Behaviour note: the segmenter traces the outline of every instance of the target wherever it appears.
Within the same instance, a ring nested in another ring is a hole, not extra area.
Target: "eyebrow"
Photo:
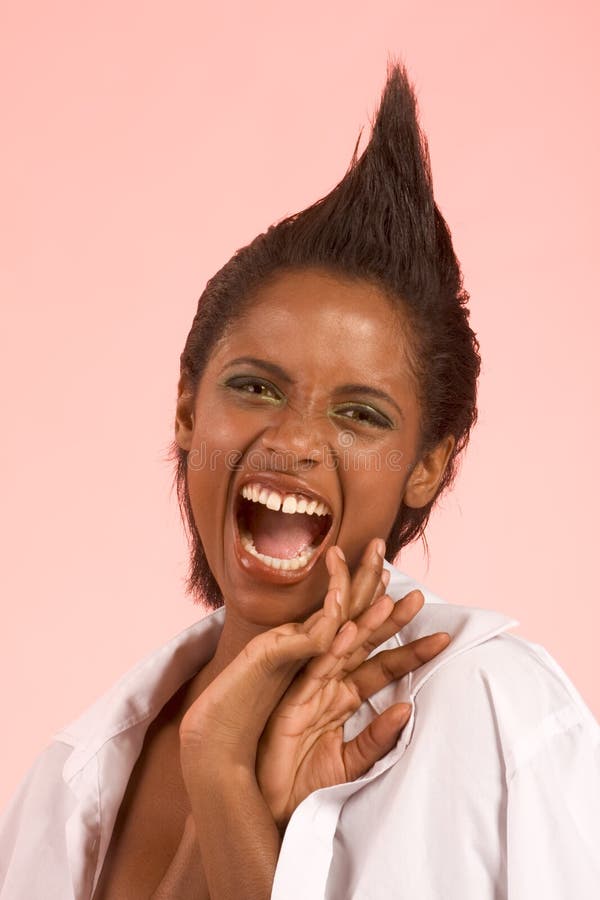
[[[396,402],[389,394],[382,390],[371,386],[358,383],[350,383],[335,387],[335,394],[351,393],[382,400],[391,404],[397,411],[404,421],[405,416],[403,411]],[[221,371],[232,366],[239,364],[247,364],[256,366],[265,370],[288,384],[296,384],[287,372],[276,364],[269,361],[254,357],[248,356],[244,356],[235,358],[226,364]]]
[[[403,420],[405,417],[403,411],[392,397],[384,391],[371,386],[355,383],[341,385],[335,389],[335,393],[343,394],[344,393],[361,394],[365,396],[386,401],[393,405]]]
[[[294,384],[293,379],[280,367],[276,364],[259,358],[248,356],[244,356],[236,358],[225,365],[221,371],[236,364],[249,364],[262,368],[289,384]]]

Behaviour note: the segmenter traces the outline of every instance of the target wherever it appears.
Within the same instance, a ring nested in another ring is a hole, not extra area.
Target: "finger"
[[[372,599],[369,605],[373,605],[385,592],[389,583],[391,575],[390,571],[388,569],[382,568],[381,576],[376,588]]]
[[[336,545],[328,548],[325,559],[330,576],[329,588],[322,609],[318,610],[303,623],[304,632],[311,637],[310,642],[289,642],[279,646],[278,651],[293,654],[295,659],[303,661],[296,671],[309,661],[303,676],[308,682],[305,693],[322,686],[322,681],[341,669],[343,660],[354,646],[362,642],[356,638],[357,630],[354,625],[338,632],[338,628],[345,618],[345,612],[349,608],[351,583],[343,551]],[[382,568],[383,562],[380,552],[376,552],[377,564],[372,552],[369,565],[369,551],[383,550],[385,545],[378,547],[376,538],[367,548],[363,557],[362,602],[368,599],[374,606],[382,596],[389,579],[389,571],[383,571],[375,583],[370,598],[366,586],[373,587],[373,580],[368,581],[369,568]],[[366,624],[363,619],[361,633],[365,639],[372,629],[379,626],[387,617],[390,612],[378,607],[377,613],[371,615]],[[284,660],[270,651],[267,664],[271,670],[282,664]]]
[[[363,663],[369,653],[373,634],[380,633],[381,627],[388,622],[396,604],[388,595],[382,594],[356,621],[348,620],[340,627],[339,589],[333,588],[326,596],[322,615],[318,618],[313,617],[310,633],[313,649],[309,654],[309,644],[299,648],[304,654],[302,664],[296,667],[296,672],[306,663],[302,675],[288,691],[289,700],[298,703],[307,702],[316,692],[323,689],[324,680],[341,680]],[[414,598],[419,609],[425,600],[420,592],[418,597]],[[294,633],[295,625],[280,626],[279,630],[288,629],[290,634]],[[400,616],[398,621],[405,622],[410,609]],[[288,642],[286,653],[292,652],[292,644]],[[319,646],[319,650],[315,653],[314,646]],[[307,629],[310,620],[303,625]]]
[[[342,627],[337,633],[328,651],[321,657],[310,661],[305,672],[305,676],[317,679],[321,682],[326,678],[340,680],[360,665],[369,654],[370,650],[365,648],[370,645],[371,637],[388,620],[394,606],[394,601],[387,595],[383,594],[355,620],[348,620],[347,626],[352,622],[355,628]]]
[[[318,609],[303,622],[305,630],[311,629],[324,615],[338,619],[338,628],[342,621],[342,602],[339,588],[332,588],[326,593],[322,607]]]
[[[383,643],[413,620],[417,614],[424,606],[425,600],[423,593],[419,589],[415,589],[400,599],[395,601],[389,617],[370,637],[370,648],[369,652],[376,647]]]
[[[302,693],[307,697],[311,690],[322,689],[324,680],[331,679],[341,680],[352,669],[347,666],[348,659],[353,653],[354,648],[362,644],[368,635],[389,617],[390,609],[394,602],[389,596],[383,595],[355,621],[351,619],[345,622],[335,635],[329,648],[318,657],[310,660],[303,674],[303,680],[313,682],[313,687],[307,687],[307,691]],[[360,665],[361,659],[356,665]]]
[[[314,659],[309,663],[310,673],[315,677],[341,680],[354,671],[365,661],[371,652],[399,631],[412,620],[424,605],[424,596],[420,590],[416,589],[395,602],[387,595],[383,594],[374,601],[372,605],[356,619],[357,628],[351,637],[351,633],[345,631],[346,639],[343,644],[337,643],[334,652],[330,652],[322,659]]]
[[[347,675],[347,681],[354,685],[362,702],[376,693],[392,681],[399,679],[411,671],[433,658],[445,649],[451,641],[450,635],[444,632],[438,632],[415,640],[404,646],[390,650],[382,651],[364,662],[355,670]]]
[[[305,702],[318,690],[323,690],[323,681],[335,679],[339,681],[350,671],[346,665],[348,657],[352,655],[353,648],[361,643],[359,627],[362,631],[363,637],[375,629],[388,617],[394,601],[388,595],[383,595],[356,621],[350,619],[341,626],[335,635],[329,647],[319,655],[309,661],[304,670],[301,681],[295,687],[294,699],[298,702]]]
[[[367,544],[359,565],[353,576],[351,584],[351,592],[349,612],[349,618],[354,619],[370,605],[374,598],[377,591],[381,592],[381,586],[385,589],[386,585],[381,583],[385,550],[385,542],[380,538],[375,538]]]
[[[352,781],[366,773],[373,765],[394,747],[401,731],[410,717],[412,707],[408,703],[395,704],[387,709],[375,719],[355,738],[344,745],[342,752],[347,780]]]
[[[326,566],[330,577],[328,587],[328,591],[337,589],[339,592],[342,620],[347,620],[350,607],[350,599],[351,581],[349,572],[343,552],[339,546],[333,545],[326,551],[325,558]]]
[[[347,657],[345,665],[347,671],[353,671],[368,657],[371,652],[401,630],[407,624],[412,620],[424,605],[424,596],[420,590],[414,590],[399,600],[393,601],[387,618],[368,633],[360,632]]]
[[[329,651],[330,657],[336,660],[335,665],[327,667],[327,676],[340,680],[353,671],[366,659],[370,651],[368,647],[372,645],[372,637],[389,618],[394,606],[394,601],[387,594],[383,594],[355,620],[349,620],[354,622],[355,629],[351,632],[342,628],[336,636]],[[343,632],[345,639],[340,638]],[[316,666],[316,660],[311,664]]]
[[[327,649],[319,655],[309,660],[302,674],[302,678],[294,684],[294,702],[306,702],[315,692],[323,689],[324,682],[335,678],[337,673],[350,646],[355,640],[357,625],[351,620],[347,620],[340,628]]]
[[[339,588],[333,588],[327,592],[320,616],[301,625],[315,651],[308,658],[326,653],[330,648],[342,624],[342,610],[340,592]]]
[[[302,623],[288,623],[269,630],[258,635],[249,642],[244,649],[247,656],[253,663],[259,664],[265,673],[274,674],[279,670],[287,672],[297,672],[307,661],[328,651],[340,626],[340,609],[336,590],[327,592],[321,616],[313,618],[312,624]]]

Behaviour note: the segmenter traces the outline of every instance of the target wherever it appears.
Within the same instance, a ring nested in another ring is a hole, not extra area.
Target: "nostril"
[[[298,470],[302,470],[311,469],[318,465],[321,461],[319,454],[315,452],[311,455],[299,453],[288,449],[278,450],[274,446],[270,445],[265,451],[263,458],[261,461],[263,469],[276,473],[284,474]]]
[[[313,465],[323,460],[327,450],[327,444],[320,436],[311,429],[302,426],[302,421],[289,421],[278,426],[271,426],[264,431],[261,438],[262,445],[267,451],[291,461],[285,465]]]

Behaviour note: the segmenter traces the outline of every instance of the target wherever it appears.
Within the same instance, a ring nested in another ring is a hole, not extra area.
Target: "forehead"
[[[363,378],[405,379],[410,373],[407,351],[410,338],[404,315],[380,289],[364,281],[349,281],[319,270],[281,273],[257,290],[241,316],[232,322],[221,341],[217,353],[220,358],[232,353],[267,357],[279,361],[283,367],[333,374],[343,368],[346,373],[351,370]]]

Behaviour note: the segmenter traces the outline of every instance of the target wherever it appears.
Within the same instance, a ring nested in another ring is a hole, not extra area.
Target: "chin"
[[[290,622],[301,622],[322,606],[329,580],[329,576],[324,560],[312,566],[310,572],[301,578],[284,582],[274,580],[270,574],[266,579],[261,571],[246,569],[240,562],[236,555],[229,553],[230,561],[233,568],[233,577],[228,580],[232,589],[224,592],[225,604],[227,608],[233,610],[246,621],[266,629]],[[232,554],[237,558],[231,559]]]

